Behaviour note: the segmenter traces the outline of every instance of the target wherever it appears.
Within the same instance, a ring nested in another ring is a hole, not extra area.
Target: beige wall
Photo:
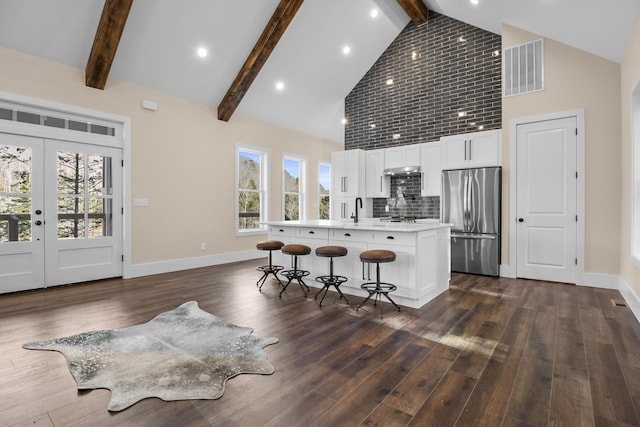
[[[631,262],[630,255],[631,213],[630,201],[631,191],[630,185],[631,181],[631,119],[630,100],[631,92],[640,78],[640,13],[636,20],[633,32],[625,51],[621,66],[621,111],[622,133],[621,166],[621,212],[620,221],[621,225],[620,258],[620,271],[623,278],[636,294],[640,296],[640,269]]]
[[[509,260],[509,171],[510,122],[514,119],[584,108],[585,114],[585,137],[586,141],[585,160],[585,222],[586,226],[585,245],[585,272],[619,275],[620,241],[620,226],[619,222],[621,201],[620,178],[620,65],[549,39],[544,39],[544,91],[511,97],[503,98],[503,176],[504,180],[503,195],[503,264],[515,264],[515,260]],[[507,25],[502,26],[503,48],[509,47],[537,39],[541,37]]]
[[[270,149],[270,209],[271,219],[281,219],[282,153],[307,156],[309,219],[317,219],[317,170],[319,161],[330,161],[330,152],[344,149],[342,145],[310,136],[299,132],[236,115],[228,123],[217,121],[215,108],[130,84],[110,80],[104,91],[85,87],[83,70],[70,67],[0,48],[0,90],[23,95],[130,117],[131,121],[131,140],[132,198],[149,198],[149,207],[132,208],[132,262],[137,264],[237,252],[254,249],[255,243],[266,235],[236,237],[234,213],[235,143],[242,143]],[[143,98],[158,103],[157,113],[141,109]],[[207,251],[200,251],[200,242],[207,243]]]

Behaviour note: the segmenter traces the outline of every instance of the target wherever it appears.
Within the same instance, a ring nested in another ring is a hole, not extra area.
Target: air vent
[[[614,307],[626,308],[627,306],[626,302],[624,300],[616,299],[611,299],[611,302]]]
[[[528,43],[503,49],[503,84],[505,97],[544,90],[543,44],[543,40],[539,39]]]

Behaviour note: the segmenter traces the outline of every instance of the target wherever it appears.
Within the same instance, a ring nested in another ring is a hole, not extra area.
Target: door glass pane
[[[80,153],[70,153],[58,152],[58,194],[73,194],[75,195],[84,194],[84,175],[85,171],[84,167],[85,159],[84,155]]]
[[[96,195],[108,195],[112,194],[111,171],[111,158],[93,155],[88,155],[88,186],[89,194]]]
[[[58,238],[75,238],[84,237],[85,234],[84,229],[85,219],[84,210],[84,201],[82,197],[72,196],[58,196]]]
[[[112,197],[113,192],[112,183],[112,158],[103,156],[79,153],[72,153],[58,152],[58,238],[91,238],[112,236]]]
[[[32,153],[30,148],[2,145],[0,149],[0,242],[21,241],[31,241],[31,183]]]

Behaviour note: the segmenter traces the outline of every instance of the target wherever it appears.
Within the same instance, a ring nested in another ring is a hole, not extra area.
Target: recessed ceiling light
[[[479,0],[470,0],[470,3],[473,5],[477,5],[479,4]]]
[[[276,90],[281,91],[283,90],[285,86],[284,82],[280,81],[277,81],[275,85]]]
[[[197,48],[196,52],[198,56],[198,57],[203,58],[207,56],[208,54],[208,53],[207,49],[203,47],[198,47],[200,48]]]
[[[392,138],[395,140],[399,139],[401,136],[401,134],[393,134]]]
[[[345,117],[346,118],[342,118],[341,121],[342,124],[345,125],[348,123],[348,119]]]
[[[467,116],[467,113],[463,111],[459,111],[461,112],[458,112],[458,117],[463,117]]]
[[[500,55],[500,51],[498,50],[496,50],[492,52],[492,56],[495,57],[501,56]]]
[[[481,124],[479,127],[478,125],[478,130],[483,130],[484,128],[483,124],[482,126]]]
[[[393,83],[393,79],[389,78],[391,79],[387,79],[386,81],[386,85],[393,85],[394,81]]]
[[[372,18],[376,18],[377,17],[379,13],[378,9],[372,9],[370,13],[370,15]]]
[[[342,52],[344,55],[348,55],[351,51],[351,50],[350,46],[347,45],[342,48]]]
[[[376,124],[375,123],[371,123],[370,122],[369,127],[373,129],[374,128],[376,128]]]

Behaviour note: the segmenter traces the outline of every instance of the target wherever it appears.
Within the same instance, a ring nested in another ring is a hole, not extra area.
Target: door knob
[[[36,222],[35,220],[35,225],[42,225],[42,221],[38,220]]]
[[[518,222],[522,222],[520,223],[524,222],[524,219],[523,218],[519,218],[518,221]]]

